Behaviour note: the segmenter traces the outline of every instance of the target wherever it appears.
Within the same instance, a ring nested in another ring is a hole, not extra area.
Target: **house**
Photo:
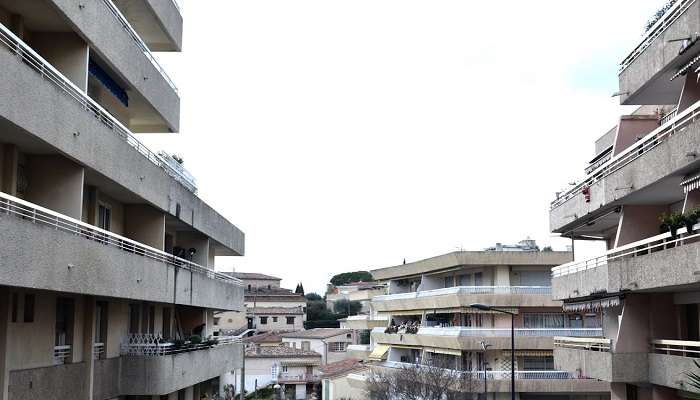
[[[281,334],[283,345],[300,349],[316,351],[322,355],[322,364],[332,363],[346,359],[348,346],[355,343],[355,338],[352,330],[347,329],[327,328],[317,328],[309,330],[285,333]]]

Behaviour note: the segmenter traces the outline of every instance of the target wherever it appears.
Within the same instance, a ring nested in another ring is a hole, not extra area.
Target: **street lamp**
[[[470,305],[470,307],[480,310],[485,311],[493,311],[511,315],[511,399],[515,400],[516,396],[515,395],[515,350],[514,327],[514,313],[487,305],[476,303]]]
[[[490,344],[484,340],[482,340],[479,342],[482,348],[484,353],[483,356],[483,360],[484,382],[484,399],[486,400],[488,399],[487,384],[487,370],[486,353],[487,349],[492,345]]]

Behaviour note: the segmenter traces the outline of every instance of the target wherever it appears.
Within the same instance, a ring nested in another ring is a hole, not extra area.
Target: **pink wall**
[[[664,339],[668,340],[679,339],[677,307],[674,303],[673,298],[673,294],[669,293],[659,293],[650,295],[651,298],[649,306],[649,311],[650,326],[649,330],[651,339]]]
[[[649,309],[650,305],[649,296],[643,295],[627,295],[624,300],[624,304],[617,339],[614,345],[614,353],[644,353],[648,352],[651,338],[649,336]]]
[[[617,155],[636,142],[640,138],[644,136],[658,127],[658,116],[622,116],[619,125],[613,149],[613,156]]]
[[[668,211],[668,206],[652,206],[624,205],[622,213],[621,222],[618,231],[615,247],[621,246],[656,235],[660,233],[660,223],[659,218],[661,214]]]
[[[694,73],[691,69],[687,74],[685,78],[684,86],[680,97],[678,111],[680,112],[684,110],[695,103],[700,99],[700,88],[697,81],[698,75]]]

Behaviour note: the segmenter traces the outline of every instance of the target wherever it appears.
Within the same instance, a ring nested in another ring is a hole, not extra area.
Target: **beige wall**
[[[27,171],[28,183],[26,200],[77,219],[81,220],[84,173],[84,169],[67,159],[60,156],[27,156]]]
[[[303,315],[278,315],[261,313],[255,316],[256,329],[260,331],[268,331],[272,330],[281,331],[298,331],[304,329],[303,321]],[[294,324],[288,324],[286,320],[286,316],[294,317]],[[261,324],[261,317],[267,317],[267,324]],[[277,319],[276,323],[274,320],[275,316]],[[252,315],[248,315],[248,317],[252,317]]]
[[[76,34],[72,32],[32,32],[29,45],[80,89],[87,92],[88,65],[89,49],[87,44]]]
[[[243,281],[246,291],[250,285],[251,289],[258,288],[268,288],[268,286],[271,288],[280,288],[280,280],[272,280],[250,279],[244,279]]]
[[[218,324],[214,324],[214,329],[233,330],[237,330],[247,326],[247,319],[245,313],[241,312],[228,311],[226,312],[219,312],[215,314],[215,318],[218,318]]]

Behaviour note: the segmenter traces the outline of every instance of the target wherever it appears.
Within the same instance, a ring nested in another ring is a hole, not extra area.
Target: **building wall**
[[[257,288],[280,288],[280,280],[252,279],[243,279],[244,285],[248,291]],[[250,289],[247,288],[250,287]]]
[[[334,342],[343,342],[349,344],[354,344],[354,339],[350,333],[350,339],[344,334],[324,339],[285,338],[283,338],[283,343],[290,343],[287,345],[298,348],[303,348],[303,342],[309,342],[309,349],[322,355],[322,364],[328,364],[347,359],[348,357],[347,349],[342,352],[335,352],[329,350],[328,344]]]
[[[298,331],[304,329],[304,314],[289,315],[259,314],[255,316],[256,329],[260,331],[269,331],[273,330],[278,331]],[[293,317],[293,323],[289,324],[287,321],[287,317]],[[267,317],[267,324],[262,324],[263,317]],[[248,316],[252,318],[252,314]],[[275,322],[275,318],[278,320]]]

